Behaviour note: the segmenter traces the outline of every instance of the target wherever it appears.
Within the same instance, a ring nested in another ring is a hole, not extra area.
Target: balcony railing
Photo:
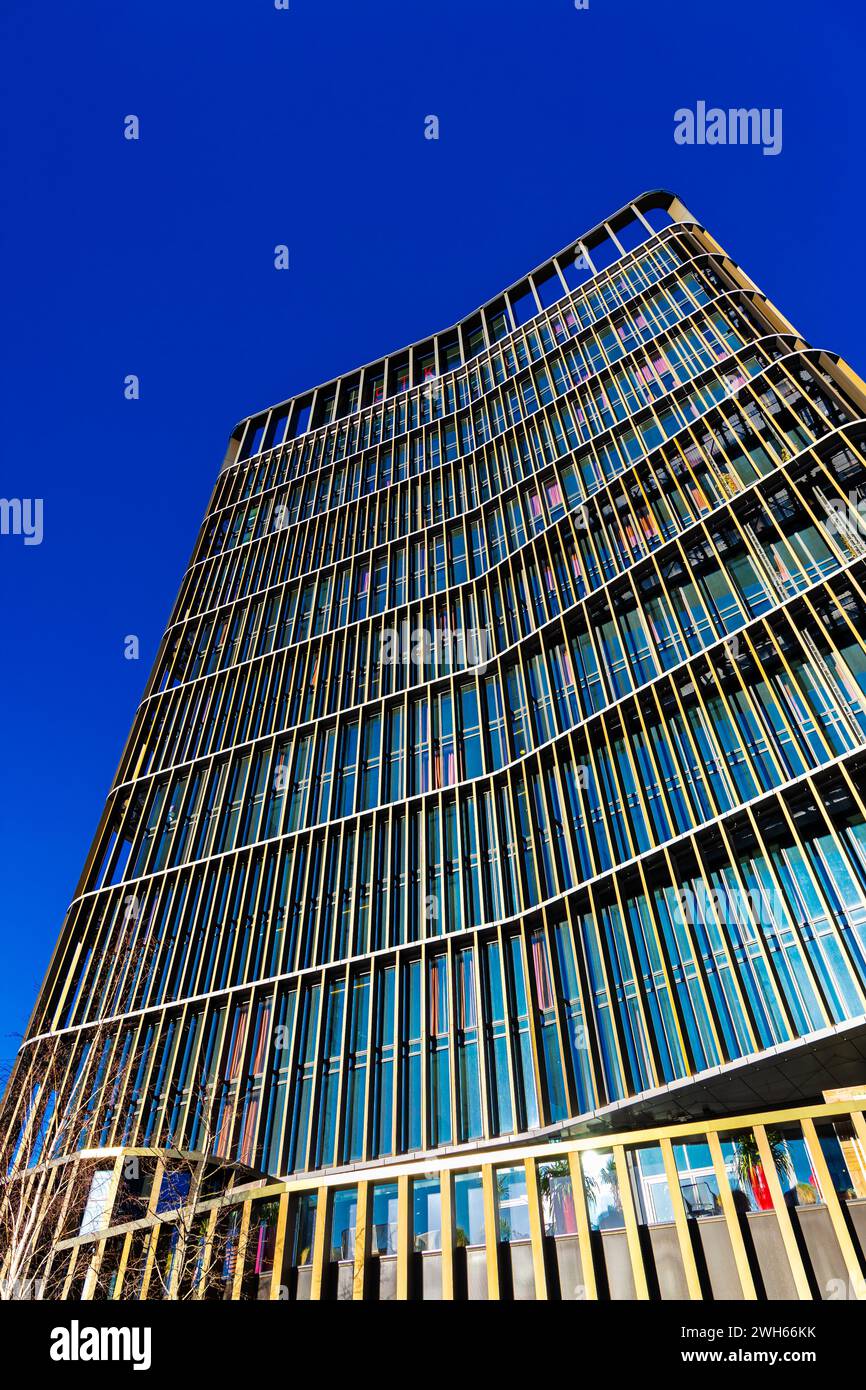
[[[63,1296],[93,1298],[217,1298],[242,1299],[759,1300],[866,1299],[866,1087],[839,1100],[789,1109],[622,1133],[365,1166],[308,1179],[270,1181],[233,1174],[234,1188],[200,1203],[194,1218],[209,1237],[197,1247],[179,1213],[164,1209],[155,1193],[151,1215],[130,1224],[122,1198],[122,1177],[132,1150],[83,1154],[82,1161],[114,1162],[116,1200],[107,1209],[102,1230],[87,1229],[57,1244]],[[170,1178],[170,1165],[159,1158],[161,1182]],[[184,1259],[197,1262],[191,1271],[170,1268]],[[134,1245],[141,1263],[137,1273],[130,1255]],[[214,1236],[220,1228],[228,1233],[220,1246]]]

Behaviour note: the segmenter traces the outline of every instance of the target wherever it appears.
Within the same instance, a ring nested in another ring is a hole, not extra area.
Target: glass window
[[[412,1201],[413,1215],[413,1247],[414,1251],[441,1250],[441,1205],[440,1182],[437,1175],[414,1180],[412,1185],[413,1193]]]
[[[448,982],[448,962],[445,954],[433,958],[429,964],[429,985],[428,1008],[430,1119],[430,1142],[435,1145],[451,1142],[450,1043]]]
[[[482,1177],[480,1171],[458,1172],[454,1177],[454,1199],[455,1243],[458,1247],[483,1245],[485,1240],[484,1206]]]
[[[691,1218],[699,1218],[721,1214],[722,1210],[709,1147],[706,1143],[692,1142],[685,1144],[674,1144],[673,1149],[681,1192],[687,1215]]]
[[[338,1098],[342,1065],[343,1020],[345,1003],[345,983],[341,978],[329,984],[325,1008],[323,1054],[321,1065],[321,1089],[316,1166],[328,1166],[334,1162]]]
[[[623,1228],[624,1222],[618,1174],[612,1152],[591,1150],[581,1154],[585,1190],[591,1226],[599,1230]]]
[[[349,1161],[363,1158],[366,1099],[369,999],[370,977],[368,972],[356,978],[353,983],[351,995],[351,1020],[348,1039],[349,1048],[346,1060],[348,1069],[345,1123],[345,1153]]]
[[[109,1203],[112,1169],[96,1170],[93,1175],[81,1223],[80,1235],[92,1234],[108,1223],[109,1213]]]
[[[482,1133],[481,1106],[474,973],[474,952],[470,947],[456,953],[456,1001],[458,1093],[458,1114],[461,1140],[480,1137]]]
[[[386,966],[379,976],[376,993],[373,1111],[373,1157],[392,1153],[393,1098],[394,1086],[394,1058],[395,966]]]
[[[637,1150],[634,1157],[640,1195],[640,1203],[643,1219],[648,1225],[673,1222],[673,1209],[660,1146],[658,1145]]]
[[[420,1148],[422,1143],[421,1124],[422,1055],[421,1024],[421,993],[422,989],[421,962],[417,960],[405,963],[403,967],[401,1077],[402,1147],[407,1151]]]
[[[331,1261],[346,1260],[353,1259],[357,1214],[357,1188],[340,1189],[334,1193],[331,1224]]]
[[[361,772],[361,809],[371,809],[379,803],[380,722],[379,715],[368,715],[365,720]]]
[[[486,1035],[489,1071],[491,1078],[491,1104],[494,1134],[506,1133],[512,1130],[514,1122],[508,1066],[508,1047],[500,953],[498,941],[485,944],[485,980],[487,1024]]]
[[[866,1157],[863,1146],[849,1118],[841,1117],[829,1122],[816,1125],[816,1130],[833,1185],[838,1194],[846,1199],[866,1198]]]
[[[479,777],[483,771],[477,693],[474,683],[460,687],[460,727],[463,761],[463,776],[467,778]]]
[[[495,1182],[499,1240],[507,1242],[529,1239],[530,1235],[528,1203],[525,1168],[521,1165],[513,1168],[501,1168],[495,1170]]]
[[[523,966],[521,943],[519,936],[511,936],[506,943],[507,958],[510,968],[510,1001],[513,1018],[512,1033],[514,1044],[515,1076],[518,1087],[518,1102],[523,1112],[522,1127],[533,1128],[539,1124],[539,1116],[532,1057],[529,1010]]]
[[[249,1239],[247,1245],[246,1258],[247,1272],[258,1277],[266,1276],[272,1272],[273,1268],[276,1233],[279,1205],[278,1201],[273,1199],[263,1199],[254,1203],[252,1208]]]
[[[397,1247],[398,1196],[397,1182],[374,1185],[372,1193],[372,1229],[371,1250],[374,1255],[396,1255]]]
[[[311,1192],[302,1194],[298,1197],[295,1215],[293,1256],[292,1263],[296,1267],[311,1263],[315,1230],[317,1207],[317,1193]]]
[[[545,1234],[549,1236],[556,1236],[576,1234],[577,1228],[572,1185],[568,1160],[564,1158],[551,1162],[538,1165],[538,1178]]]
[[[157,1213],[173,1210],[181,1206],[188,1196],[191,1184],[191,1174],[188,1170],[165,1171],[161,1184],[156,1209]],[[94,1191],[91,1190],[91,1199]]]
[[[806,1142],[799,1126],[791,1125],[778,1129],[767,1129],[766,1134],[776,1173],[787,1206],[814,1205],[823,1201]],[[742,1212],[771,1210],[773,1205],[770,1187],[753,1130],[736,1131],[722,1142],[722,1152],[737,1209]]]

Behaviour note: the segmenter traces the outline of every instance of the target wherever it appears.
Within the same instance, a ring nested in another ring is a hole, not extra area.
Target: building
[[[866,1246],[866,724],[866,387],[837,356],[811,347],[671,193],[645,194],[452,328],[244,421],[236,428],[22,1049],[4,1120],[12,1156],[63,1196],[45,1229],[42,1273],[55,1297],[463,1298],[832,1297],[840,1286],[861,1297]]]

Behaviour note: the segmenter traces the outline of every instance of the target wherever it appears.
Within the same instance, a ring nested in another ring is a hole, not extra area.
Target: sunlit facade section
[[[699,1216],[732,1217],[731,1176],[752,1202],[747,1157],[723,1132],[626,1156],[616,1133],[820,1102],[822,1092],[866,1080],[866,388],[837,356],[811,347],[671,193],[643,195],[454,327],[241,422],[233,436],[29,1030],[18,1071],[53,1051],[93,1098],[75,1141],[83,1148],[200,1153],[268,1182],[270,1255],[323,1276],[325,1244],[314,1258],[316,1204],[329,1199],[327,1231],[346,1230],[347,1296],[357,1296],[356,1216],[333,1175],[358,1164],[365,1222],[388,1246],[390,1226],[430,1232],[482,1229],[501,1203],[497,1241],[548,1237],[587,1235],[573,1191],[587,1134],[612,1136],[584,1188],[597,1229],[605,1181],[628,1222],[677,1223],[676,1179]],[[818,1143],[815,1110],[797,1139],[835,1173],[859,1171],[860,1111]],[[543,1139],[565,1146],[557,1160],[485,1166],[478,1153]],[[428,1159],[435,1222],[420,1169],[409,1190],[388,1168]],[[811,1184],[790,1140],[785,1192]],[[302,1185],[287,1229],[285,1182]],[[764,1122],[752,1170],[768,1162]]]

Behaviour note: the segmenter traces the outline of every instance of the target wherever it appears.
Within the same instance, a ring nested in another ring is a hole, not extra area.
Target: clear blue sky
[[[843,353],[866,372],[863,281],[864,17],[862,1],[730,0],[719,6],[671,0],[593,0],[583,13],[567,0],[293,0],[287,13],[268,0],[87,0],[3,0],[2,218],[4,439],[0,496],[44,498],[44,541],[38,547],[0,536],[4,675],[0,688],[0,1058],[14,1054],[86,853],[233,425],[248,413],[452,322],[642,190],[671,187],[811,341]],[[673,143],[674,110],[697,103],[783,108],[783,150],[774,158],[755,148],[684,148]],[[141,376],[141,400],[123,401],[125,374]],[[123,660],[123,637],[138,634],[141,661]],[[273,270],[275,244],[290,246],[291,270]],[[125,115],[140,117],[140,141],[123,140]],[[424,116],[439,115],[440,141],[423,139]]]

